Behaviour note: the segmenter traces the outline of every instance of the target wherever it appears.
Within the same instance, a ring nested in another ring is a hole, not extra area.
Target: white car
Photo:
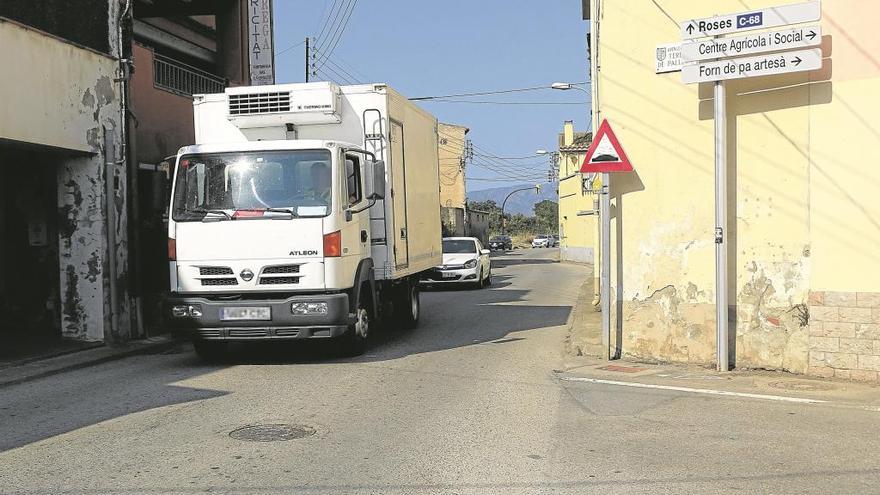
[[[473,237],[450,237],[442,239],[443,253],[442,257],[443,263],[428,272],[422,282],[426,284],[445,284],[462,283],[471,284],[478,287],[490,285],[491,277],[490,250],[484,248],[480,240]]]
[[[546,248],[551,246],[552,240],[550,236],[544,235],[537,235],[532,242],[532,248]]]

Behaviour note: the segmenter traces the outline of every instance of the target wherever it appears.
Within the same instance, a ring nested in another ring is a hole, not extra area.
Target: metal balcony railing
[[[223,78],[165,56],[154,53],[154,87],[189,97],[195,94],[218,93],[223,92],[227,84]]]

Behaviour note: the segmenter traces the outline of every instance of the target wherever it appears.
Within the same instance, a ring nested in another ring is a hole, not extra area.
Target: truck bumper
[[[349,299],[347,294],[295,296],[281,300],[242,300],[220,301],[175,295],[166,299],[165,310],[170,322],[172,334],[177,338],[185,340],[240,341],[311,339],[331,338],[343,335],[353,322],[354,316],[349,314]],[[270,308],[270,318],[266,320],[227,320],[222,317],[224,308]],[[326,313],[316,314],[294,314],[291,308],[294,303],[326,303]],[[174,316],[173,310],[175,306],[197,307],[201,316]]]

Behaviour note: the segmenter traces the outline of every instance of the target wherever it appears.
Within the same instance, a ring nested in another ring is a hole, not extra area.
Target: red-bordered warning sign
[[[610,126],[607,120],[603,120],[593,140],[580,170],[581,173],[629,172],[634,170],[632,165]]]

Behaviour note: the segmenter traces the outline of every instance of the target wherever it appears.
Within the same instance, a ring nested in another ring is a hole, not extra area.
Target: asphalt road
[[[323,346],[238,349],[228,365],[203,365],[188,350],[134,357],[0,389],[0,493],[137,493],[406,494],[669,493],[880,493],[878,412],[616,387],[610,385],[561,381],[554,371],[567,365],[562,352],[568,318],[587,273],[584,267],[555,263],[556,250],[527,250],[493,258],[494,285],[491,289],[424,292],[421,327],[413,332],[390,332],[377,337],[364,357],[338,360]],[[282,441],[256,442],[231,437],[230,432],[252,425],[302,426],[308,436]]]

